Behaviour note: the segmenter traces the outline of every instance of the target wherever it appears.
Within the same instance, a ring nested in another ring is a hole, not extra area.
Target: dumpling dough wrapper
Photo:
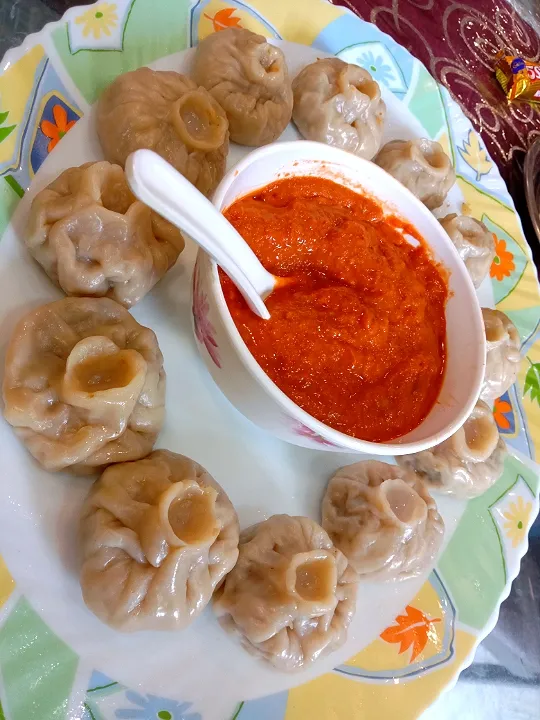
[[[250,652],[266,660],[279,670],[288,672],[306,667],[344,643],[356,604],[356,575],[350,568],[344,555],[335,548],[324,529],[309,518],[276,515],[243,531],[240,538],[238,562],[216,594],[213,608],[223,628],[240,637],[243,646]]]
[[[233,567],[238,557],[239,526],[236,513],[226,493],[202,466],[187,457],[159,449],[142,460],[110,466],[92,488],[82,510],[81,529],[82,564],[81,585],[85,603],[103,622],[122,632],[146,630],[181,630],[199,616],[210,600],[215,587]]]

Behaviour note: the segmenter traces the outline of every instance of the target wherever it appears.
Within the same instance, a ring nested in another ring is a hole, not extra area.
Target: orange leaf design
[[[499,428],[504,429],[510,428],[511,424],[507,417],[504,416],[513,410],[509,403],[498,398],[494,402],[493,414],[496,422]]]
[[[433,623],[440,622],[440,618],[429,619],[423,612],[411,606],[406,606],[406,615],[398,615],[395,621],[397,624],[389,627],[381,633],[380,637],[385,641],[391,643],[400,643],[399,655],[403,653],[412,646],[410,661],[411,664],[423,650],[425,647],[429,638],[430,628]]]
[[[63,136],[75,125],[75,120],[68,121],[67,111],[62,106],[58,104],[54,106],[52,111],[54,123],[44,119],[41,124],[41,129],[44,135],[50,139],[47,150],[49,154],[58,143]]]
[[[240,18],[234,16],[235,8],[224,8],[216,13],[214,17],[204,14],[204,17],[212,21],[214,30],[216,32],[223,30],[230,27],[243,27],[240,23]]]
[[[513,254],[506,248],[506,240],[500,239],[493,233],[493,237],[495,242],[495,249],[496,253],[490,269],[490,276],[501,282],[505,277],[509,277],[515,269],[514,258]]]

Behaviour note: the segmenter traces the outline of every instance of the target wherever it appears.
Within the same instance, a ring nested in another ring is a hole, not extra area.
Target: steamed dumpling
[[[467,269],[475,287],[479,287],[488,273],[495,255],[495,245],[493,235],[483,223],[469,216],[459,216],[455,214],[449,214],[439,221],[451,239]]]
[[[85,603],[103,622],[120,631],[159,630],[180,630],[193,621],[207,605],[216,586],[233,567],[237,559],[239,530],[236,513],[225,492],[200,464],[184,456],[159,450],[136,462],[118,464],[108,468],[94,485],[83,507],[81,525],[82,554],[81,585]]]
[[[184,241],[180,231],[133,197],[129,189],[121,167],[102,161],[71,168],[65,171],[45,189],[38,193],[32,203],[25,242],[30,252],[49,276],[67,295],[109,297],[129,308],[143,298],[176,261],[184,246]]]
[[[414,454],[395,458],[400,466],[415,471],[421,475],[433,490],[460,498],[468,499],[481,495],[498,480],[502,473],[506,454],[506,445],[500,437],[491,409],[483,401],[478,401],[472,413],[463,426],[453,435],[445,441],[428,450]]]
[[[293,119],[300,132],[306,139],[322,142],[348,151],[369,160],[375,156],[381,145],[386,108],[381,96],[379,85],[366,70],[355,65],[348,64],[336,58],[318,60],[304,68],[295,78],[292,85],[294,97]]]
[[[369,579],[405,579],[421,574],[433,564],[443,539],[444,524],[435,504],[419,477],[396,466],[376,461],[362,461],[340,469],[331,479],[322,503],[322,526],[328,533],[335,546],[342,551],[355,571]]]
[[[491,403],[504,394],[517,379],[520,363],[520,337],[514,324],[503,312],[487,308],[482,308],[482,312],[486,336],[487,351],[485,376],[480,396],[486,403]]]
[[[106,159],[123,167],[129,154],[138,149],[147,148],[152,149],[171,164],[206,196],[212,192],[224,175],[229,142],[228,123],[224,111],[204,88],[199,87],[188,77],[172,71],[156,71],[144,67],[118,76],[102,94],[97,105],[97,131]]]
[[[424,138],[406,141],[402,140],[394,140],[384,145],[374,160],[374,162],[389,173],[406,187],[431,210],[438,208],[442,204],[455,181],[455,173],[450,160],[439,143]]]
[[[326,532],[315,522],[307,518],[276,515],[241,532],[238,562],[216,594],[214,609],[223,627],[239,636],[246,649],[263,658],[280,670],[291,671],[305,667],[345,643],[347,630],[355,610],[356,592],[356,578],[342,553],[334,547]]]
[[[267,42],[264,37],[245,29],[228,28],[207,36],[196,49],[192,73],[196,82],[207,89],[225,111],[227,115],[231,140],[240,144],[258,147],[272,142],[280,136],[291,119],[292,105],[292,92],[285,58],[281,50]]]
[[[150,452],[164,422],[165,378],[162,357],[155,334],[135,321],[125,308],[109,298],[65,298],[30,311],[16,326],[7,349],[3,387],[4,415],[28,450],[45,469],[56,472],[65,469],[82,474],[92,473],[111,463],[140,459]]]

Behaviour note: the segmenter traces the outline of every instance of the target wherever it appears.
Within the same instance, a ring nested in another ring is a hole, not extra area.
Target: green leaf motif
[[[4,141],[11,133],[15,129],[16,125],[12,125],[7,127],[0,127],[0,143]],[[0,112],[0,125],[2,125],[7,119],[9,115],[9,111]]]
[[[237,720],[238,716],[239,716],[242,709],[245,704],[243,700],[242,702],[240,702],[234,713],[233,718],[232,716],[231,720]]]
[[[15,129],[16,125],[12,125],[12,126],[5,127],[1,127],[0,130],[0,143],[4,141],[11,133],[14,129]]]
[[[24,190],[14,177],[10,175],[5,175],[4,178],[5,181],[17,195],[21,198],[24,196],[25,192]]]
[[[97,720],[89,705],[86,702],[82,704],[85,710],[88,714],[90,716],[91,720]]]
[[[527,358],[529,360],[530,366],[526,374],[524,390],[524,396],[530,393],[531,401],[536,401],[540,406],[540,363],[533,363]]]
[[[0,720],[5,720],[5,716],[2,708],[2,704],[0,701]]]

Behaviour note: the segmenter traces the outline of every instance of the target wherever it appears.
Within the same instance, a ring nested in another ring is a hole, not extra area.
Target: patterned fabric
[[[432,75],[448,89],[481,135],[492,158],[497,164],[524,221],[526,234],[535,254],[536,265],[540,260],[540,249],[536,252],[538,242],[529,220],[523,192],[523,162],[525,153],[536,137],[540,136],[540,110],[524,103],[509,105],[493,73],[493,56],[499,49],[508,49],[532,60],[540,60],[540,37],[520,16],[517,10],[501,0],[477,0],[465,2],[450,0],[334,0],[336,4],[346,6],[387,33],[423,62]]]

